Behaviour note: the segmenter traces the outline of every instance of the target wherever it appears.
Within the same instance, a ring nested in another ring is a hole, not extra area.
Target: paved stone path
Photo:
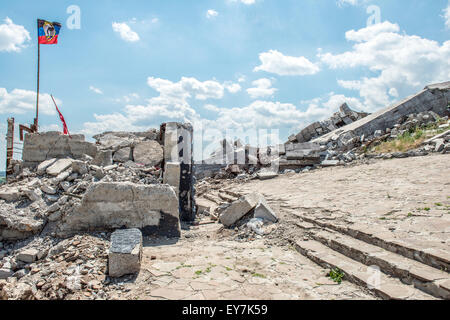
[[[339,285],[326,276],[329,270],[320,267],[291,248],[266,245],[263,239],[247,242],[240,242],[216,239],[205,239],[201,236],[193,239],[182,239],[176,243],[155,246],[147,244],[145,248],[141,271],[134,283],[125,284],[125,290],[117,293],[111,298],[126,299],[179,299],[195,300],[212,299],[251,300],[270,299],[274,300],[334,299],[375,299],[375,297],[353,284],[344,282]],[[220,225],[208,225],[197,228],[198,233],[215,235]],[[189,232],[195,236],[196,231]]]

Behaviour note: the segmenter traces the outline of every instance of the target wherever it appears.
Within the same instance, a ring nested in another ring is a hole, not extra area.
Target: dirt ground
[[[117,299],[363,299],[378,299],[364,289],[346,281],[338,285],[327,276],[329,270],[324,269],[295,251],[290,242],[303,237],[302,231],[294,226],[298,214],[314,216],[342,223],[364,226],[373,230],[394,230],[397,237],[408,236],[448,255],[450,224],[450,155],[433,156],[388,160],[373,160],[369,163],[343,167],[327,168],[306,173],[281,175],[275,179],[267,181],[254,180],[244,183],[230,181],[224,182],[224,188],[246,194],[255,191],[263,194],[280,217],[280,222],[270,235],[237,241],[235,230],[223,230],[219,224],[210,224],[188,228],[177,242],[169,240],[165,243],[146,239],[142,269],[137,278],[119,284],[120,290],[115,290],[110,297]]]

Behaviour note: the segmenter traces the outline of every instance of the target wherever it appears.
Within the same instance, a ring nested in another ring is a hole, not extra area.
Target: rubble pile
[[[65,240],[58,240],[50,237],[38,238],[25,245],[21,242],[8,245],[7,250],[8,255],[0,261],[0,300],[31,300],[94,299],[107,299],[109,290],[114,290],[114,285],[108,286],[112,281],[107,275],[107,263],[109,240],[109,235],[105,233],[89,235],[78,235]],[[8,278],[4,273],[6,269],[11,273]]]
[[[316,122],[303,129],[303,130],[296,135],[291,135],[288,141],[296,143],[308,142],[323,135],[338,129],[368,116],[368,113],[361,112],[357,112],[350,109],[348,105],[345,103],[340,107],[339,111],[332,115],[329,119],[322,121]]]
[[[247,145],[243,146],[239,140],[233,143],[223,140],[219,149],[211,154],[211,158],[196,165],[196,175],[198,179],[213,177],[217,179],[232,178],[245,179],[258,178],[263,180],[276,177],[278,173],[305,172],[322,167],[342,165],[367,157],[388,158],[397,157],[422,156],[434,152],[448,152],[449,148],[446,132],[435,139],[429,141],[416,150],[409,150],[405,152],[395,152],[391,154],[366,154],[370,147],[375,146],[381,142],[399,138],[406,132],[412,132],[418,128],[425,130],[425,134],[431,137],[448,127],[448,119],[450,115],[450,82],[446,82],[427,86],[417,94],[373,114],[352,111],[345,102],[338,112],[334,114],[327,120],[311,124],[296,135],[292,135],[285,144],[260,148]],[[439,130],[429,130],[432,125],[438,126]]]

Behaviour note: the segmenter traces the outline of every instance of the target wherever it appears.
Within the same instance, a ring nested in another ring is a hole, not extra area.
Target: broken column
[[[111,236],[111,245],[108,258],[108,274],[112,277],[119,277],[130,274],[134,274],[139,272],[142,258],[142,235],[139,229],[122,229],[114,232]]]
[[[164,157],[163,166],[164,170],[163,177],[166,182],[178,189],[180,215],[180,219],[184,221],[191,221],[195,220],[195,210],[193,172],[193,127],[189,124],[183,124],[174,122],[166,123],[161,126],[161,137],[164,147]]]

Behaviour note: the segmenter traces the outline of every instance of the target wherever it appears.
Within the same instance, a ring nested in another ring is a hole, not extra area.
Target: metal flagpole
[[[38,127],[39,109],[39,92],[40,74],[40,52],[39,33],[39,19],[38,22],[38,61],[37,80],[37,93],[36,112],[36,117],[34,123],[34,131],[37,132],[38,132]]]

